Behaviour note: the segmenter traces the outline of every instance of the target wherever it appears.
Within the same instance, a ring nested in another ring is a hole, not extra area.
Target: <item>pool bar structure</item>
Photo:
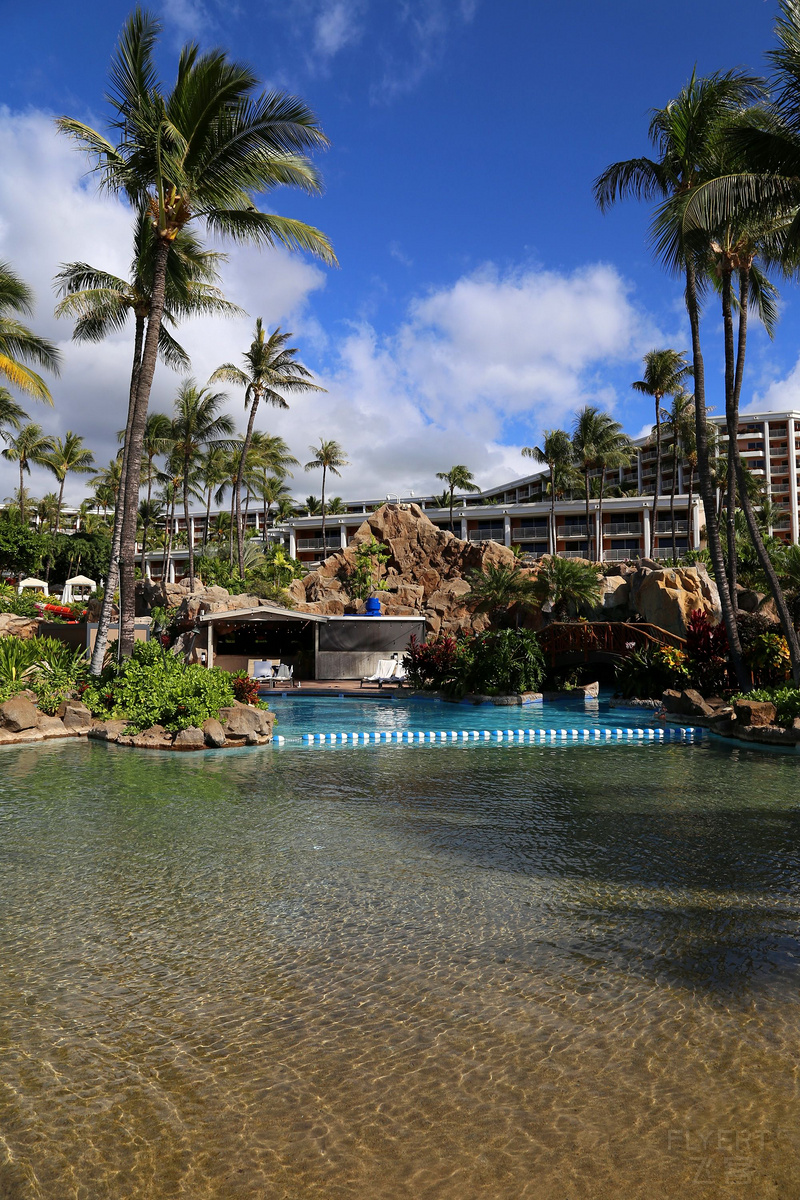
[[[349,732],[305,733],[291,741],[307,746],[340,745],[362,746],[380,744],[410,745],[482,742],[552,745],[586,744],[599,745],[625,744],[646,745],[673,743],[693,743],[708,738],[708,731],[700,727],[669,726],[665,728],[633,728],[629,727],[568,729],[560,728],[428,731],[379,730]],[[274,741],[279,745],[286,744],[287,739],[277,736]]]

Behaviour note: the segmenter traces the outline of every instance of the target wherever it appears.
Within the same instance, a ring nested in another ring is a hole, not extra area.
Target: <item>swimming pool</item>
[[[702,736],[687,720],[685,728],[693,731],[688,735],[655,720],[652,710],[610,708],[608,696],[595,700],[513,706],[445,702],[435,698],[409,697],[361,698],[345,696],[303,697],[288,693],[270,697],[270,706],[277,716],[276,734],[287,744],[329,744],[367,740],[380,741],[470,742],[484,740],[546,740],[553,731],[556,740],[581,741],[643,741],[676,740]]]

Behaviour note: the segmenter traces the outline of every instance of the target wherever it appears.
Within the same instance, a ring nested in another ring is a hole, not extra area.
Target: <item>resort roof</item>
[[[264,603],[260,605],[236,610],[217,610],[202,614],[198,619],[198,624],[212,624],[218,621],[236,621],[271,620],[327,622],[329,618],[325,615],[315,613],[291,610],[275,604]]]

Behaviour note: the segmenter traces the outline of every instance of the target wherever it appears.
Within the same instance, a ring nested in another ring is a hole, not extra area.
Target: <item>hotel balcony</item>
[[[578,537],[587,538],[588,532],[587,526],[584,522],[583,524],[566,524],[557,528],[557,537],[562,538],[569,538]]]
[[[297,551],[310,551],[328,549],[339,549],[341,545],[340,535],[337,529],[336,535],[326,535],[324,542],[322,538],[297,538]]]
[[[671,521],[656,521],[655,526],[655,534],[672,534],[673,530],[673,525]],[[689,529],[689,525],[687,520],[675,519],[674,528],[675,533],[688,533]]]
[[[563,550],[558,552],[558,557],[567,559],[584,558],[588,558],[588,550],[576,550]]]
[[[619,562],[638,559],[641,553],[639,550],[625,549],[612,549],[604,551],[604,560],[610,562]]]
[[[548,535],[548,531],[546,526],[532,526],[521,526],[512,529],[511,535],[511,539],[513,543],[547,539]]]
[[[604,536],[637,536],[642,534],[642,526],[641,522],[612,522],[604,526]]]

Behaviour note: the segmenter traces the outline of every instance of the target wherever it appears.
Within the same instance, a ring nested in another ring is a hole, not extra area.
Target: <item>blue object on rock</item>
[[[381,616],[381,604],[379,598],[373,597],[366,601],[366,616]]]

